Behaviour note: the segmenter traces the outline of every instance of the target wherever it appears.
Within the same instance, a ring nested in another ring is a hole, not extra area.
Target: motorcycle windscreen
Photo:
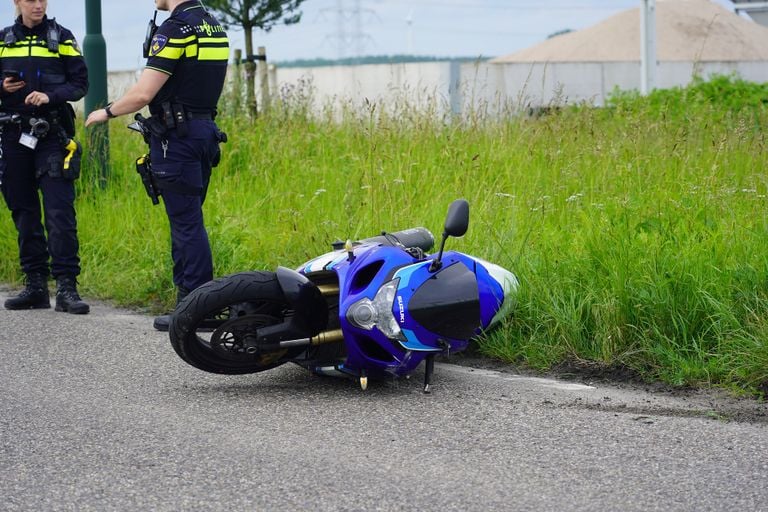
[[[434,333],[448,338],[466,340],[472,337],[481,325],[479,294],[475,273],[462,263],[458,262],[442,270],[423,283],[416,291],[408,303],[408,309],[411,317],[425,328]]]

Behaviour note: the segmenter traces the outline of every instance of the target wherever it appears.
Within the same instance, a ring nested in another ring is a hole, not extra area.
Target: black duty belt
[[[185,113],[188,120],[213,120],[213,114],[209,112],[189,112],[189,111]]]

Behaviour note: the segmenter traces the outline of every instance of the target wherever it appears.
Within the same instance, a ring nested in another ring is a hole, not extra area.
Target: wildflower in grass
[[[583,195],[583,193],[579,193],[569,196],[565,201],[569,203],[578,201]]]
[[[314,195],[317,196],[321,194],[327,192],[325,191],[327,190],[322,188],[315,191]]]

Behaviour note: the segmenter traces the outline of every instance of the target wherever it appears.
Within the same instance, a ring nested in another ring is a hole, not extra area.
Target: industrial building
[[[619,13],[591,27],[553,37],[534,46],[492,59],[466,63],[444,62],[270,69],[271,95],[286,95],[311,88],[311,98],[317,108],[330,105],[364,108],[372,103],[383,106],[407,104],[455,114],[474,112],[506,112],[566,103],[585,102],[602,105],[615,88],[626,90],[641,89],[641,10],[640,6]],[[686,85],[696,76],[706,78],[714,74],[734,74],[749,81],[768,82],[768,26],[768,1],[736,0],[736,14],[709,0],[655,0],[655,36],[656,40],[655,87],[666,88]],[[133,74],[115,75],[110,79],[111,97],[134,81]]]

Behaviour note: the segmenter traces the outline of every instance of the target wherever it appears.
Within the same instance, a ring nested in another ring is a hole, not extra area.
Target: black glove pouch
[[[228,139],[227,134],[216,127],[216,131],[215,134],[217,143],[215,152],[211,159],[211,167],[217,167],[221,160],[221,152],[220,143],[226,143]]]

